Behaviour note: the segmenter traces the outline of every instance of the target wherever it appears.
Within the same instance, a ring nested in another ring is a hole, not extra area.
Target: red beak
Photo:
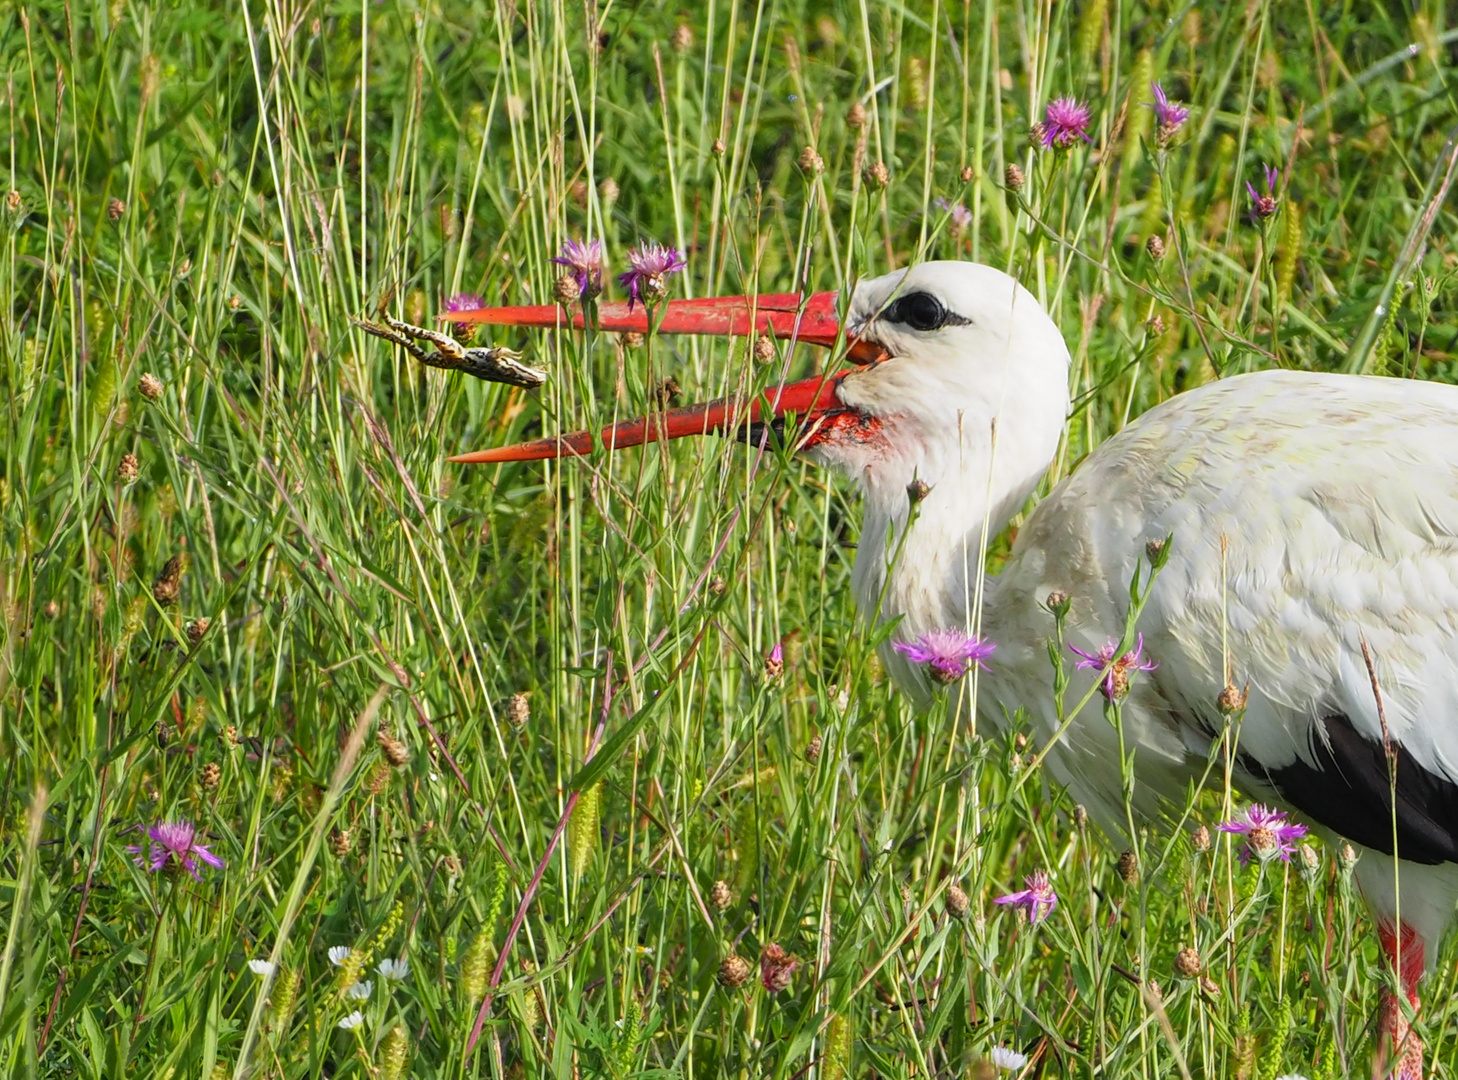
[[[760,399],[726,398],[620,422],[602,431],[600,442],[589,430],[458,455],[448,460],[464,464],[522,461],[591,454],[598,446],[611,450],[690,435],[721,433],[748,423],[765,423],[794,413],[806,424],[841,406],[835,392],[845,370],[768,388]],[[841,329],[835,311],[836,292],[822,292],[802,299],[797,293],[669,301],[662,312],[656,332],[745,337],[753,333],[829,347],[839,339]],[[556,305],[487,308],[455,312],[443,316],[451,321],[548,328],[585,327],[581,311],[569,315]],[[646,333],[649,329],[647,309],[640,305],[629,313],[626,304],[612,303],[598,306],[598,328],[605,331]],[[869,363],[882,357],[879,347],[852,341],[845,357],[855,363]]]

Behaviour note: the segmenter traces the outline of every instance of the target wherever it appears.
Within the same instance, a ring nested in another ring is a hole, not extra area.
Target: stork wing
[[[1129,580],[1148,540],[1174,535],[1174,550],[1140,622],[1148,654],[1161,666],[1137,679],[1125,716],[1137,744],[1140,784],[1174,798],[1200,770],[1222,723],[1215,701],[1228,676],[1250,690],[1238,744],[1242,778],[1358,844],[1391,854],[1395,815],[1399,856],[1420,863],[1458,862],[1458,387],[1387,379],[1270,372],[1228,379],[1171,400],[1109,440],[1041,504],[1024,528],[990,605],[1004,663],[1030,671],[1053,620],[1035,605],[1053,588],[1073,596],[1070,636],[1084,648],[1122,632]],[[1120,796],[1094,777],[1118,770],[1108,725],[1095,717],[1069,732],[1060,772],[1105,803]],[[1373,658],[1387,733],[1363,656],[1364,641]],[[1031,686],[998,686],[1014,704],[1034,696]],[[1391,796],[1388,748],[1396,761],[1396,815]]]

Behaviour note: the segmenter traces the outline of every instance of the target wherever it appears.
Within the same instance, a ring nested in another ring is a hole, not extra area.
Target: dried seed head
[[[923,480],[917,477],[907,485],[907,494],[910,501],[913,505],[923,502],[930,495],[931,487]]]
[[[156,743],[159,748],[166,748],[170,743],[174,741],[175,732],[171,724],[164,720],[157,723],[155,730],[155,739]]]
[[[1202,976],[1199,981],[1199,987],[1202,993],[1211,998],[1217,998],[1220,992],[1219,987],[1209,976]]]
[[[185,555],[179,554],[170,558],[164,566],[153,585],[153,597],[160,606],[166,607],[176,603],[180,594],[180,583],[186,571],[187,561]]]
[[[337,857],[341,858],[349,854],[352,848],[352,841],[350,830],[346,828],[337,828],[331,832],[329,839],[329,846],[332,853]]]
[[[1120,878],[1127,884],[1136,884],[1139,878],[1139,870],[1137,857],[1133,851],[1127,850],[1121,853],[1116,863],[1116,869]]]
[[[867,111],[861,101],[855,101],[850,105],[846,115],[846,124],[853,129],[860,129],[867,123],[868,117]]]
[[[1191,835],[1192,846],[1196,852],[1201,853],[1209,851],[1211,846],[1211,834],[1206,826],[1201,825],[1194,829]]]
[[[160,379],[151,373],[144,373],[139,377],[138,388],[140,393],[146,400],[155,402],[161,397],[164,391],[164,386]]]
[[[122,199],[113,197],[109,202],[107,208],[107,215],[110,222],[115,223],[119,221],[124,215],[126,211],[126,204]]]
[[[531,714],[530,703],[530,691],[515,692],[509,700],[507,712],[508,720],[512,727],[519,729],[525,728],[529,722]]]
[[[864,176],[869,186],[879,190],[884,189],[889,185],[890,177],[889,170],[884,162],[879,160],[866,167]]]
[[[409,760],[409,751],[405,744],[393,736],[388,730],[382,728],[377,731],[377,742],[381,749],[383,755],[392,767],[399,768],[407,764]]]
[[[1174,962],[1174,967],[1177,974],[1185,978],[1196,978],[1202,973],[1203,967],[1199,952],[1194,947],[1182,946],[1177,953]]]
[[[210,627],[210,619],[206,617],[201,617],[187,622],[185,630],[190,644],[197,645],[207,633]]]
[[[1082,831],[1087,828],[1088,820],[1088,812],[1083,804],[1075,804],[1073,812],[1073,818],[1076,828]]]
[[[15,189],[11,189],[6,193],[5,200],[5,206],[7,211],[12,214],[19,214],[23,204],[21,193]]]
[[[731,888],[727,882],[721,879],[715,881],[710,891],[710,901],[715,910],[722,912],[730,906],[733,900],[733,896]]]
[[[209,762],[203,766],[200,775],[200,784],[205,791],[213,791],[219,787],[221,779],[221,768],[216,762]]]
[[[60,613],[60,606],[57,601],[51,600],[44,605],[43,612],[48,619],[54,619],[58,617]]]
[[[682,397],[682,392],[681,388],[675,379],[670,376],[657,381],[651,389],[652,400],[662,409],[667,409],[677,404]]]
[[[945,909],[950,916],[959,920],[963,920],[967,917],[970,910],[970,902],[965,892],[957,882],[952,882],[948,886],[944,896]]]
[[[139,460],[135,454],[127,453],[121,458],[117,471],[118,480],[124,485],[131,485],[137,481],[139,474]]]
[[[766,991],[773,994],[788,989],[801,962],[776,943],[770,943],[763,948],[761,955],[761,982]]]
[[[975,172],[971,166],[964,166],[960,172],[960,179],[965,184],[971,183],[975,177]]]
[[[798,166],[802,172],[811,177],[817,176],[824,172],[825,166],[822,156],[811,146],[807,145],[802,151],[797,160]]]
[[[708,590],[711,595],[715,597],[722,596],[727,590],[727,584],[722,576],[715,575],[708,583]]]
[[[778,354],[773,338],[768,333],[760,333],[756,339],[753,348],[753,359],[759,363],[766,364],[776,359]]]
[[[1220,693],[1217,698],[1217,707],[1223,716],[1232,716],[1243,712],[1246,706],[1246,693],[1230,682]]]
[[[726,151],[726,147],[724,142],[721,138],[716,138],[713,143],[711,149],[712,153],[717,157],[723,157]]]
[[[1157,262],[1162,259],[1165,253],[1165,246],[1163,238],[1156,234],[1148,237],[1145,247],[1147,252],[1151,259]]]
[[[1024,172],[1018,164],[1011,163],[1006,166],[1004,177],[1005,186],[1012,191],[1019,191],[1024,185],[1026,180]]]
[[[567,306],[575,302],[580,298],[581,290],[577,277],[573,274],[567,273],[558,277],[554,285],[553,292],[554,299],[563,306]]]
[[[718,970],[717,977],[720,984],[726,988],[733,989],[740,987],[747,981],[751,973],[750,963],[736,954],[731,954],[722,961]]]
[[[823,746],[823,737],[817,732],[809,741],[805,749],[804,754],[805,759],[809,764],[813,765],[817,763],[820,757]]]
[[[643,346],[645,339],[644,335],[640,333],[631,331],[620,334],[620,340],[623,346],[628,349],[637,349]]]
[[[366,788],[369,795],[377,796],[388,787],[391,774],[391,768],[386,762],[379,762],[374,767],[367,782]]]
[[[683,54],[694,46],[694,36],[691,27],[686,23],[680,23],[675,29],[670,40],[671,47],[679,54]]]

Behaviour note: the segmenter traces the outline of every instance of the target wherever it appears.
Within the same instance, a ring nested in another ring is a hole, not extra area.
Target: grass
[[[505,302],[548,302],[563,237],[601,236],[613,268],[641,237],[689,251],[678,294],[829,288],[928,256],[974,258],[1012,269],[1066,330],[1078,405],[1051,482],[1132,417],[1177,391],[1234,371],[1282,365],[1453,380],[1453,215],[1438,200],[1458,111],[1445,9],[1253,3],[1209,8],[1103,0],[1081,4],[657,3],[61,4],[45,1],[0,11],[5,167],[0,452],[0,899],[0,1067],[7,1076],[588,1076],[801,1077],[984,1075],[997,1045],[1034,1055],[1026,1074],[1050,1077],[1337,1077],[1366,1070],[1383,972],[1348,871],[1334,855],[1243,871],[1226,842],[1197,852],[1186,826],[1155,829],[1135,875],[1057,789],[1008,779],[1038,748],[910,707],[883,677],[846,587],[859,514],[851,488],[798,461],[714,439],[578,463],[460,469],[446,454],[642,412],[666,375],[691,398],[765,386],[824,361],[808,351],[760,365],[745,342],[501,334],[552,373],[536,395],[423,369],[349,322],[382,310],[422,323],[458,290]],[[153,875],[132,861],[139,824],[193,819],[226,869]],[[1046,99],[1068,92],[1093,102],[1093,146],[1033,154],[1027,133]],[[1455,958],[1445,950],[1419,1022],[1438,1076],[1453,1076]],[[720,963],[776,943],[801,962],[785,992],[719,985]],[[1036,930],[990,902],[1040,866],[1052,870],[1062,903]],[[1146,85],[1155,77],[1194,114],[1174,146],[1156,153]],[[1248,224],[1244,183],[1278,165],[1281,210],[1261,229]],[[394,956],[412,969],[356,1001],[344,987]],[[1213,826],[1229,791],[1195,798],[1190,819]],[[1180,947],[1198,949],[1208,984],[1174,973]],[[952,880],[971,897],[965,920],[945,909]],[[763,656],[784,642],[784,675],[767,678]],[[821,175],[796,167],[807,144],[825,160]],[[861,177],[877,161],[890,171],[886,189]],[[1002,182],[1015,163],[1028,177],[1016,196]]]

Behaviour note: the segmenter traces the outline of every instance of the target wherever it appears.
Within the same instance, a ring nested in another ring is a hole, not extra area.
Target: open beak
[[[597,449],[614,450],[666,439],[736,430],[747,424],[769,424],[793,414],[807,425],[842,406],[835,394],[840,380],[851,368],[769,388],[758,399],[724,398],[619,422],[600,432],[583,431],[453,456],[448,460],[461,463],[511,462],[589,455]],[[764,333],[774,337],[832,348],[841,335],[833,291],[803,297],[793,293],[668,301],[661,312],[656,332],[738,337]],[[450,321],[547,328],[585,327],[581,311],[569,315],[555,304],[477,309],[449,313]],[[648,311],[640,304],[631,313],[623,303],[600,304],[597,327],[605,332],[648,332]],[[856,364],[870,364],[884,357],[879,345],[847,338],[846,359]]]

